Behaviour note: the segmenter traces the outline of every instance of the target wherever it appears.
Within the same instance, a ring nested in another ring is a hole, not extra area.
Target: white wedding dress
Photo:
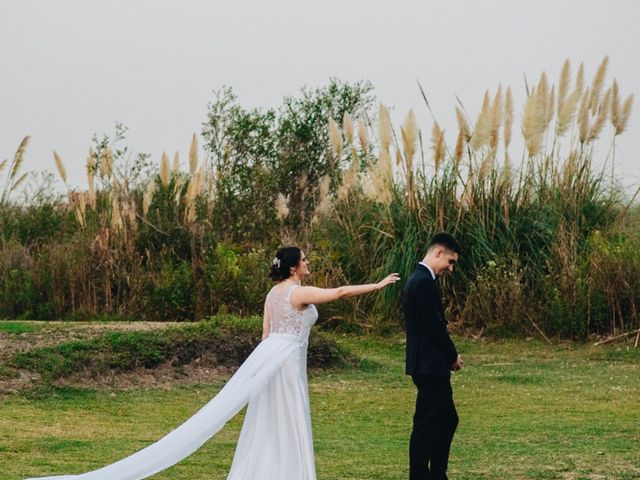
[[[82,480],[140,480],[161,471],[177,463],[197,450],[248,403],[248,407],[229,475],[228,480],[316,480],[307,379],[306,362],[309,333],[317,318],[317,309],[312,305],[301,311],[294,308],[289,301],[291,294],[297,285],[276,286],[268,293],[266,301],[270,322],[270,335],[260,343],[216,396],[184,423],[156,442],[122,460],[90,472],[74,475],[39,477],[39,480],[69,479]]]

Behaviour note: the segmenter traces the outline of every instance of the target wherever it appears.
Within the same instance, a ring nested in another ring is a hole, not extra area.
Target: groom
[[[447,331],[447,324],[437,281],[438,277],[453,270],[461,251],[459,244],[453,236],[447,233],[438,233],[431,240],[426,255],[409,278],[403,290],[403,307],[406,329],[406,374],[411,376],[418,391],[410,443],[410,480],[445,480],[450,447],[458,422],[458,417],[453,400],[449,372],[461,370],[463,363]]]

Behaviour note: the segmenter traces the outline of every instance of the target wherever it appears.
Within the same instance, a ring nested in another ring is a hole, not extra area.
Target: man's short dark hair
[[[454,236],[448,233],[444,232],[439,232],[434,235],[429,243],[428,250],[430,250],[435,246],[442,246],[447,249],[460,255],[461,255],[461,248]]]

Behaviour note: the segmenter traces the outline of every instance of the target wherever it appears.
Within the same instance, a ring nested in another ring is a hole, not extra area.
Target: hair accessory
[[[277,268],[280,268],[280,259],[276,257],[273,258],[272,264],[273,266],[277,266]]]

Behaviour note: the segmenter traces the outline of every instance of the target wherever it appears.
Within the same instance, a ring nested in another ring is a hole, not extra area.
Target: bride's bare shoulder
[[[267,297],[272,296],[285,296],[289,294],[297,285],[293,284],[289,284],[285,282],[281,282],[272,286],[267,295]]]

